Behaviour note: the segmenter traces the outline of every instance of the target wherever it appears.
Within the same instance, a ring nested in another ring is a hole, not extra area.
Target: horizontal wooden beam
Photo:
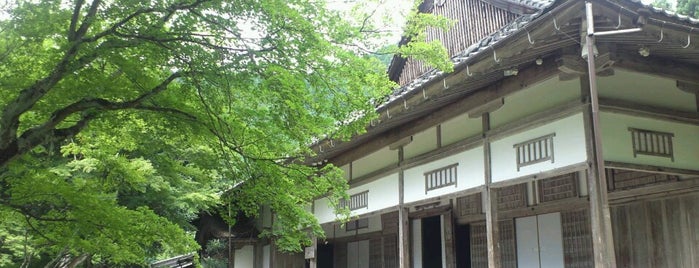
[[[699,170],[684,169],[678,168],[666,167],[650,165],[646,165],[627,163],[612,161],[605,161],[605,167],[608,168],[620,169],[624,170],[639,171],[651,173],[655,173],[675,175],[684,175],[699,176]]]
[[[641,57],[639,54],[625,53],[618,55],[615,65],[617,67],[633,71],[645,73],[671,79],[689,82],[695,84],[699,84],[699,66],[697,65],[685,63],[673,59],[669,59],[654,57]]]
[[[625,190],[610,192],[608,195],[611,204],[618,205],[626,203],[633,202],[640,200],[645,200],[659,198],[664,198],[670,196],[675,196],[699,191],[699,179],[693,178],[695,179],[689,179],[672,182],[649,186]]]
[[[437,103],[448,103],[422,117],[415,119],[409,124],[400,125],[388,130],[382,134],[369,138],[369,136],[361,139],[364,143],[354,147],[339,155],[334,156],[329,160],[334,164],[340,166],[391,144],[407,136],[412,135],[474,109],[480,106],[484,103],[488,103],[504,97],[529,86],[535,84],[555,75],[558,73],[557,66],[550,64],[538,66],[534,65],[519,72],[517,76],[508,77],[495,83],[470,93],[465,91],[462,95],[456,93],[446,94],[441,98],[446,98],[446,100],[431,99]],[[423,105],[430,105],[426,103]]]
[[[604,98],[600,98],[599,101],[601,110],[610,112],[651,118],[670,121],[679,123],[695,125],[699,125],[699,114],[692,112],[688,112],[675,110],[632,102],[623,100]]]

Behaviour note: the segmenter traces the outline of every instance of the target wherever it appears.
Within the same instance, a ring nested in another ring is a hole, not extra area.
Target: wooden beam
[[[481,117],[484,113],[491,113],[502,107],[504,104],[504,98],[500,98],[483,104],[477,107],[475,107],[471,110],[467,111],[469,118],[477,118]]]
[[[602,148],[596,145],[602,143],[594,134],[593,123],[595,112],[591,104],[588,109],[583,112],[586,143],[586,148],[588,168],[586,174],[588,189],[590,212],[590,218],[593,243],[594,261],[596,267],[616,267],[613,237],[611,225],[611,219],[606,189],[607,185],[605,174],[600,174],[603,167],[598,166],[599,161],[603,163],[601,159],[597,158],[603,156]],[[597,95],[590,92],[590,78],[586,75],[580,79],[581,90],[583,95],[587,94],[593,102]]]
[[[486,222],[486,235],[488,255],[488,268],[498,268],[502,267],[500,245],[500,238],[498,225],[497,198],[498,191],[492,188],[492,170],[491,157],[490,140],[488,134],[487,134],[491,127],[490,124],[490,114],[485,112],[482,116],[482,125],[484,140],[484,170],[485,188],[483,193],[484,197],[485,209],[484,207]]]
[[[681,81],[679,79],[676,83],[676,85],[679,89],[689,93],[693,93],[695,95],[696,103],[696,111],[699,112],[699,84],[685,81]]]
[[[614,66],[633,71],[645,73],[671,79],[684,81],[695,84],[699,84],[699,65],[689,64],[677,61],[673,59],[668,59],[653,57],[641,57],[640,55],[629,53],[622,54],[620,53]]]
[[[699,176],[699,170],[684,169],[667,167],[648,165],[635,164],[619,162],[611,161],[605,161],[605,166],[609,168],[621,169],[624,170],[639,171],[651,173],[667,174],[672,175],[682,175]]]
[[[410,260],[410,235],[409,214],[408,216],[409,209],[404,206],[404,201],[405,197],[404,190],[404,169],[400,167],[398,177],[399,175],[398,188],[399,195],[398,216],[398,249],[399,267],[411,267]],[[404,161],[404,150],[403,146],[398,147],[399,161],[399,166],[401,166]]]
[[[699,191],[699,178],[683,180],[656,185],[625,190],[610,192],[609,195],[610,203],[617,205],[631,202],[635,202],[639,200],[644,200],[662,198],[670,196],[675,196],[683,194],[696,192]]]
[[[645,117],[686,124],[699,125],[699,114],[692,112],[679,111],[650,105],[641,104],[629,101],[614,99],[600,98],[600,109],[611,112],[616,113]]]
[[[358,137],[351,142],[336,145],[336,149],[344,152],[336,154],[328,151],[329,160],[334,164],[340,166],[384,147],[407,136],[415,134],[473,109],[486,103],[499,99],[556,75],[559,71],[552,63],[539,66],[534,65],[519,72],[517,76],[506,77],[498,82],[469,93],[447,95],[443,98],[454,98],[451,102],[442,106],[438,109],[432,110],[424,116],[410,122],[390,129],[380,135],[375,136],[367,135]],[[342,147],[352,147],[346,150]]]

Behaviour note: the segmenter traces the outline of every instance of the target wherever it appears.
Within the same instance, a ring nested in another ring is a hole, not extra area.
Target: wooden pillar
[[[497,191],[491,188],[492,179],[490,143],[489,138],[487,133],[490,129],[490,113],[484,113],[482,116],[482,123],[484,143],[484,150],[485,184],[484,194],[485,200],[486,228],[487,236],[488,264],[488,268],[501,268],[501,264],[498,223],[497,210]]]
[[[454,230],[453,203],[449,202],[451,203],[451,208],[446,213],[442,214],[442,217],[444,229],[444,243],[445,257],[446,261],[445,266],[447,268],[456,268],[456,254],[455,247]]]
[[[607,185],[602,148],[599,109],[599,103],[597,87],[595,57],[594,49],[595,43],[594,17],[592,3],[587,1],[585,7],[585,16],[586,32],[585,43],[583,48],[587,53],[588,72],[587,73],[588,82],[587,87],[590,99],[590,104],[585,123],[587,142],[587,150],[589,166],[587,170],[590,205],[591,227],[593,239],[593,248],[595,267],[608,267],[612,268],[616,267],[613,238],[607,193]]]
[[[596,148],[595,136],[593,133],[593,118],[592,105],[589,104],[592,97],[589,92],[589,76],[583,76],[581,80],[581,86],[583,101],[588,104],[588,109],[584,110],[583,114],[585,130],[588,165],[586,172],[590,205],[590,219],[593,243],[593,247],[595,267],[616,267],[614,248],[613,236],[611,228],[611,219],[607,194],[607,186],[606,175],[603,171],[604,167],[599,167],[596,158],[597,153],[602,154],[595,151],[602,148]]]
[[[317,257],[318,259],[317,252],[318,241],[317,239],[314,235],[312,238],[313,243],[312,241],[311,249],[312,253],[309,253],[312,255],[310,259],[309,260],[309,268],[316,268],[317,266]]]
[[[410,262],[410,242],[409,213],[409,209],[404,207],[404,171],[402,166],[404,159],[404,151],[403,146],[400,146],[398,150],[399,158],[399,187],[398,228],[399,267],[411,267]]]

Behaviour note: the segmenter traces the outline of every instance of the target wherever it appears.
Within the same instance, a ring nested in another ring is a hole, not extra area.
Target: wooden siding
[[[397,234],[392,234],[388,235],[383,235],[383,260],[384,268],[399,268],[398,253],[398,238]]]
[[[369,259],[369,268],[382,268],[382,238],[380,237],[374,237],[370,239],[369,244],[369,249],[370,247],[369,254],[370,254]]]
[[[639,171],[615,169],[608,169],[606,170],[608,181],[608,190],[611,191],[629,189],[656,184],[676,181],[680,178],[675,175],[671,175],[656,173],[651,173]]]
[[[590,226],[589,214],[590,214],[588,209],[581,209],[583,210],[561,212],[561,218],[564,254],[564,262],[566,268],[589,268],[594,267],[594,260],[592,244],[592,238]]]
[[[427,34],[428,41],[435,40],[441,40],[450,55],[454,55],[465,50],[471,45],[483,38],[493,33],[511,21],[515,19],[517,15],[498,8],[490,4],[485,3],[480,0],[446,0],[442,3],[434,6],[431,13],[455,20],[454,26],[447,31],[435,29],[428,29]],[[399,83],[404,86],[430,69],[424,63],[412,59],[408,59],[399,78]]]
[[[501,263],[503,268],[517,267],[517,262],[514,221],[510,219],[508,220],[503,220],[498,222],[498,226],[500,233],[500,237],[499,242],[501,250]],[[478,268],[487,268],[488,266],[486,231],[485,222],[470,224],[471,235],[470,233],[471,263],[471,267]]]
[[[527,206],[527,185],[523,183],[524,184],[519,184],[496,189],[498,191],[497,198],[498,196],[497,209],[500,211],[522,208]]]
[[[617,267],[699,267],[699,192],[693,194],[665,199],[641,201],[629,204],[612,207],[611,212]]]
[[[463,216],[478,215],[483,213],[482,205],[482,200],[481,193],[477,193],[470,195],[466,196],[457,198],[457,204],[459,213],[458,216]]]
[[[551,178],[543,179],[537,182],[539,198],[539,202],[543,203],[553,201],[561,200],[569,198],[574,198],[578,196],[578,186],[577,173],[570,173],[564,175],[558,176]]]

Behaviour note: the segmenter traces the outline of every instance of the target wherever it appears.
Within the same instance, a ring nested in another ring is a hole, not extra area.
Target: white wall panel
[[[505,180],[538,173],[583,162],[587,159],[583,118],[582,114],[577,114],[572,116],[558,120],[540,127],[512,135],[495,141],[491,143],[492,160],[492,177],[494,182],[504,181]],[[555,137],[553,137],[554,147],[554,162],[546,161],[522,167],[517,171],[516,150],[513,145],[525,141],[547,135],[555,132]]]
[[[411,202],[442,195],[479,186],[484,184],[484,173],[483,150],[482,146],[467,151],[456,154],[418,166],[408,169],[404,173],[404,184],[405,202]],[[443,188],[432,190],[426,194],[425,191],[425,178],[424,173],[450,165],[458,162],[457,171],[457,181],[456,186],[447,186]]]
[[[352,162],[352,179],[356,179],[360,177],[368,174],[372,172],[388,166],[398,164],[398,150],[391,150],[387,147],[386,147],[377,151]]]
[[[411,221],[410,225],[411,229],[411,236],[412,240],[411,242],[412,254],[411,252],[413,268],[422,268],[422,230],[421,219],[415,219]]]
[[[482,130],[482,118],[469,118],[467,113],[461,115],[451,119],[441,124],[441,129],[442,139],[441,141],[443,146],[448,145],[467,138],[481,134]]]
[[[358,209],[351,212],[351,215],[355,216],[391,207],[392,206],[398,205],[399,199],[398,174],[395,173],[356,187],[348,190],[347,192],[350,196],[354,194],[363,192],[368,190],[368,204],[367,208]],[[320,224],[334,221],[336,219],[336,215],[331,207],[327,198],[323,198],[315,201],[315,215]]]
[[[252,245],[247,245],[235,250],[234,267],[254,267],[254,246]]]
[[[600,116],[604,159],[610,161],[677,168],[699,170],[699,155],[699,126],[695,126],[646,118],[603,112]],[[629,132],[628,127],[657,131],[674,133],[673,139],[674,161],[669,158],[665,157],[642,155],[638,155],[634,158],[630,130]]]
[[[271,260],[271,249],[270,245],[264,245],[262,249],[262,268],[271,268],[270,262]]]
[[[410,143],[404,147],[404,158],[408,159],[413,157],[433,150],[437,148],[437,134],[436,127],[432,127],[422,132],[413,135],[413,139],[411,143]]]
[[[604,77],[598,77],[598,86],[600,98],[606,98],[624,100],[649,105],[690,112],[696,112],[696,103],[694,94],[682,91],[676,87],[676,80],[662,77],[628,71],[620,69],[615,69],[615,75]]]
[[[538,84],[531,86],[526,89],[517,92],[505,98],[504,106],[492,113],[490,118],[491,128],[499,127],[507,123],[515,121],[529,115],[548,110],[560,105],[579,99],[580,91],[579,80],[575,79],[567,81],[560,81],[556,75]]]
[[[537,219],[535,215],[530,217],[516,218],[516,231],[517,259],[518,267],[539,267],[539,249]]]
[[[560,213],[550,213],[548,214],[538,215],[539,239],[539,247],[541,267],[564,268],[563,242],[562,237],[562,230]]]

